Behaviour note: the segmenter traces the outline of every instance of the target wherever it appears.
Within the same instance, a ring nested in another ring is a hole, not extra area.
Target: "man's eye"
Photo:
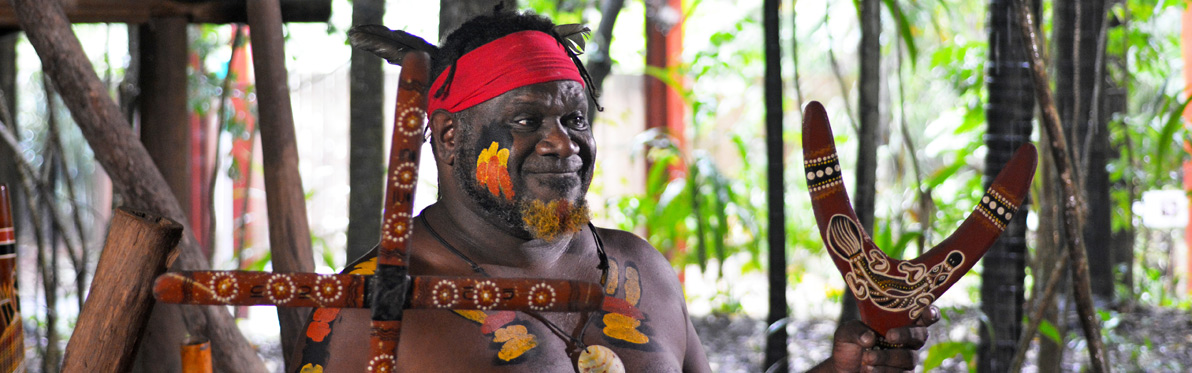
[[[540,120],[532,118],[525,118],[523,119],[515,120],[514,123],[519,126],[524,127],[533,127],[537,126],[540,122]]]
[[[586,118],[580,115],[576,115],[568,118],[567,121],[567,125],[572,128],[582,130],[588,128],[588,123]]]

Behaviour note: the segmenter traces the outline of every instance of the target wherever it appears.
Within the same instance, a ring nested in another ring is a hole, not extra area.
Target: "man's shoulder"
[[[644,239],[634,233],[616,229],[598,228],[598,232],[608,254],[623,266],[632,265],[638,269],[643,276],[655,276],[666,279],[675,279],[673,286],[678,284],[676,274],[669,261],[664,257],[660,251]]]
[[[597,227],[597,232],[603,244],[608,252],[633,260],[656,262],[666,263],[665,259],[657,249],[644,239],[634,233],[617,229]]]

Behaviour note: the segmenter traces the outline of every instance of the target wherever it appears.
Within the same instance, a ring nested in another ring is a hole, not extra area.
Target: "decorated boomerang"
[[[813,208],[820,233],[837,268],[857,300],[862,321],[883,336],[891,329],[912,324],[923,312],[980,259],[1003,231],[1028,193],[1036,168],[1037,156],[1035,147],[1029,143],[1021,146],[995,179],[975,209],[952,235],[920,257],[907,261],[890,258],[878,248],[863,230],[847,196],[829,122],[823,106],[817,102],[812,102],[806,107],[803,125],[804,168]]]
[[[382,232],[375,276],[224,271],[172,272],[158,277],[155,282],[155,296],[161,302],[186,304],[261,305],[311,307],[372,308],[372,327],[369,344],[372,356],[368,364],[368,372],[391,372],[395,370],[403,309],[411,308],[583,312],[598,310],[603,302],[603,287],[595,283],[565,280],[411,276],[408,270],[409,254],[408,247],[413,225],[413,199],[425,124],[429,75],[429,55],[422,50],[402,51],[402,62],[384,205]]]

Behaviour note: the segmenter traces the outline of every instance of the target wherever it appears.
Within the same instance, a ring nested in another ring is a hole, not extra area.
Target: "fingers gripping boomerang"
[[[877,247],[863,229],[852,207],[842,180],[840,167],[829,122],[823,106],[816,101],[807,105],[803,125],[803,141],[805,174],[814,212],[821,236],[837,268],[858,301],[862,321],[884,336],[889,329],[910,325],[940,296],[972,267],[988,250],[1003,231],[1027,195],[1036,167],[1036,148],[1029,143],[1020,147],[983,196],[974,210],[951,236],[918,258],[904,261],[888,257]]]

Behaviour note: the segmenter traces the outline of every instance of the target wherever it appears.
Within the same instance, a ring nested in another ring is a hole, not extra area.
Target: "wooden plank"
[[[191,23],[247,23],[247,0],[214,0],[192,1],[158,0],[60,0],[69,20],[73,23],[146,23],[150,18],[165,17],[184,17]],[[329,19],[331,8],[331,0],[280,0],[283,22],[325,22]],[[10,2],[0,2],[0,28],[13,28],[20,27]]]

